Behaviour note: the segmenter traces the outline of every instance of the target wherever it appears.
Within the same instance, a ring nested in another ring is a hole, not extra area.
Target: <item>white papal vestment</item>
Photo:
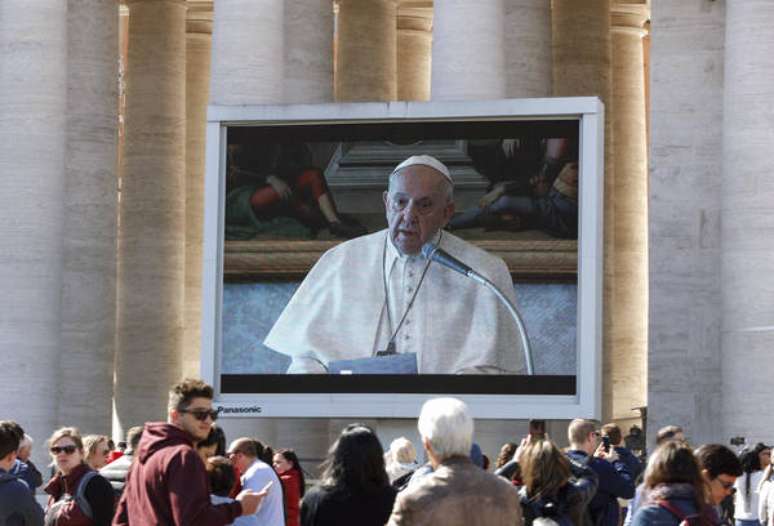
[[[290,373],[325,373],[328,362],[370,357],[386,347],[417,287],[416,297],[395,339],[398,353],[416,352],[418,372],[428,374],[494,373],[519,374],[524,372],[523,352],[514,321],[494,293],[471,279],[434,262],[430,263],[420,255],[402,256],[389,239],[387,229],[345,242],[326,252],[311,270],[282,313],[263,343],[270,348],[293,357]],[[515,303],[514,289],[505,262],[446,231],[435,237],[440,247],[490,280]],[[389,298],[389,314],[385,297]]]

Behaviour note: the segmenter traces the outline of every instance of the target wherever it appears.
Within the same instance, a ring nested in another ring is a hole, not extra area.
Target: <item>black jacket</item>
[[[390,486],[386,486],[377,493],[372,495],[354,495],[343,492],[316,487],[311,490],[304,496],[301,507],[301,526],[383,526],[389,519],[397,493],[396,489]]]

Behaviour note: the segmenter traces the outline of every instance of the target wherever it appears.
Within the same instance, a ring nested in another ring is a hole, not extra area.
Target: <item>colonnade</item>
[[[119,428],[165,415],[166,388],[184,373],[195,373],[198,359],[204,124],[207,104],[240,105],[295,102],[488,99],[510,97],[597,95],[606,103],[605,306],[605,419],[628,417],[631,406],[643,405],[647,326],[647,230],[644,97],[641,36],[646,13],[615,10],[611,31],[611,0],[553,0],[512,0],[400,2],[396,0],[348,0],[293,2],[266,0],[257,10],[251,0],[129,0],[125,138],[120,156],[116,150],[116,82],[118,57],[118,1],[75,2],[6,0],[0,8],[0,99],[0,165],[7,176],[0,179],[0,199],[2,203],[0,281],[7,284],[16,305],[2,307],[1,345],[28,348],[37,363],[57,364],[56,368],[28,368],[22,355],[12,358],[11,367],[30,372],[4,386],[2,393],[29,392],[38,415],[4,413],[33,423],[33,431],[43,437],[59,421],[77,421],[90,430],[104,430],[112,391]],[[310,437],[331,432],[329,421],[305,422]],[[270,432],[283,436],[301,429],[292,422],[277,421]],[[30,37],[40,45],[15,48],[12,44]]]
[[[774,181],[767,167],[767,154],[774,121],[769,101],[774,95],[774,36],[769,29],[774,18],[774,6],[762,0],[730,0],[721,4],[691,0],[663,6],[653,12],[651,173],[649,182],[651,243],[650,264],[650,326],[652,342],[648,358],[650,373],[648,389],[649,403],[659,408],[658,414],[651,411],[656,426],[682,422],[692,443],[727,440],[735,436],[745,436],[748,444],[769,440],[772,421],[764,416],[770,395],[767,366],[774,337],[774,305],[772,301],[774,260],[770,240],[774,234],[770,203],[774,195]]]

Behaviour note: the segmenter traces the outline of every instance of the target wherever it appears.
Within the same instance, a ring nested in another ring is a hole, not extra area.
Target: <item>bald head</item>
[[[257,445],[255,439],[243,437],[237,439],[232,442],[228,450],[229,454],[236,454],[236,453],[244,455],[253,459],[258,457]]]

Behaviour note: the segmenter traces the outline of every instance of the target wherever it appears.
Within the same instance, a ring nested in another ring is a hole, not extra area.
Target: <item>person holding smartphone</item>
[[[607,452],[611,446],[626,465],[632,477],[635,481],[639,478],[643,471],[644,467],[640,461],[631,450],[624,446],[624,440],[622,431],[618,425],[614,423],[609,423],[602,426],[601,430],[603,445],[607,439]]]
[[[276,490],[267,495],[259,510],[249,517],[249,521],[242,521],[253,526],[285,526],[283,494],[280,480],[273,467],[260,459],[264,453],[264,446],[256,440],[248,437],[241,437],[232,442],[227,452],[228,458],[239,471],[242,488],[258,491],[267,485],[275,486]]]
[[[575,419],[570,424],[568,431],[568,437],[570,444],[570,449],[567,453],[571,460],[586,465],[596,472],[599,479],[598,491],[589,504],[588,510],[594,524],[601,526],[618,526],[620,514],[618,499],[630,499],[634,496],[635,488],[634,481],[625,463],[623,463],[613,447],[609,447],[606,452],[604,444],[600,439],[600,434],[596,429],[595,423],[589,420]]]
[[[113,526],[146,526],[162,524],[180,526],[220,526],[232,523],[238,516],[254,514],[269,490],[266,486],[259,492],[245,490],[238,495],[235,502],[213,506],[210,499],[208,478],[204,463],[194,447],[196,442],[206,439],[218,414],[212,407],[213,388],[200,380],[189,379],[175,385],[170,392],[168,407],[168,421],[149,423],[145,425],[135,458],[113,521]]]

